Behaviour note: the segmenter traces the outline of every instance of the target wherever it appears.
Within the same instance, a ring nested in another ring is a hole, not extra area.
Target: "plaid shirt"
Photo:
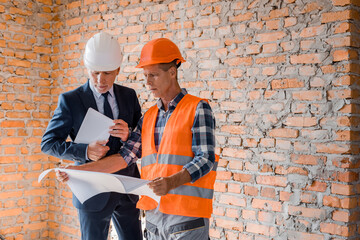
[[[215,146],[215,120],[210,106],[207,102],[202,100],[198,105],[196,109],[195,117],[192,129],[193,136],[192,141],[192,150],[194,154],[193,160],[184,166],[190,174],[193,182],[194,182],[209,172],[213,167],[215,160],[215,154],[214,150]],[[159,110],[155,126],[154,137],[156,150],[158,150],[166,124],[177,105],[188,92],[184,89],[169,103],[168,110],[166,112],[160,98],[157,103]],[[141,147],[141,132],[143,120],[143,116],[139,121],[135,130],[130,134],[129,138],[120,151],[121,155],[129,165],[134,162],[141,157],[142,152]]]

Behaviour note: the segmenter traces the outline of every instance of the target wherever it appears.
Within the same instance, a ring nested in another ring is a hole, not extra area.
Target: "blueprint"
[[[46,170],[41,173],[38,178],[38,183],[51,171],[55,170],[59,170],[68,174],[69,179],[66,183],[70,188],[73,193],[78,199],[82,204],[88,199],[100,193],[109,192],[127,193],[128,194],[144,195],[152,198],[159,203],[160,199],[160,196],[155,195],[152,190],[148,187],[147,183],[150,181],[132,177],[120,175],[96,172],[78,170],[66,169],[55,168]]]

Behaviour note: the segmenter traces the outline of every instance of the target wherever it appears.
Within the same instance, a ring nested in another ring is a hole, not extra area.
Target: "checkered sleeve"
[[[141,158],[142,153],[141,132],[143,120],[143,117],[141,117],[135,129],[131,133],[128,139],[120,150],[119,152],[120,154],[124,159],[127,163],[129,165],[132,163],[136,163],[137,159]]]
[[[192,161],[185,165],[184,168],[187,169],[190,174],[192,179],[192,183],[194,182],[211,171],[214,165],[215,161],[215,119],[212,112],[210,105],[205,101],[200,101],[198,105],[196,110],[195,117],[192,129],[193,134],[192,143],[192,150],[195,155]]]

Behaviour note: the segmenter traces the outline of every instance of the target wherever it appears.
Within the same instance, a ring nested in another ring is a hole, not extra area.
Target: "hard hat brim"
[[[173,61],[174,60],[168,61],[170,62],[165,62],[162,60],[157,60],[159,61],[154,60],[151,60],[147,61],[140,61],[140,63],[135,67],[138,68],[143,68],[145,66],[164,63],[169,63]],[[176,59],[178,60],[177,63],[182,63],[186,62],[186,60],[182,58],[183,59]]]

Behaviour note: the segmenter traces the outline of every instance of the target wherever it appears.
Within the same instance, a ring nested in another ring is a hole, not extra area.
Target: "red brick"
[[[341,90],[332,90],[328,91],[328,98],[329,100],[336,99],[343,99],[356,98],[356,96],[359,94],[354,90],[348,89],[345,89]]]
[[[323,13],[322,15],[321,22],[324,23],[339,21],[347,20],[352,19],[358,20],[359,18],[359,14],[357,11],[350,9],[352,10],[347,10],[336,12],[331,12]]]
[[[244,14],[240,14],[235,16],[231,16],[229,19],[230,22],[234,22],[245,21],[252,19],[253,15],[253,13],[249,12],[248,12]]]
[[[358,53],[356,51],[347,49],[337,50],[333,52],[333,61],[337,62],[340,61],[344,61],[353,59],[357,59],[358,57]]]
[[[218,170],[216,173],[216,179],[219,180],[230,180],[232,176],[232,173],[231,172],[221,171]]]
[[[271,42],[279,40],[283,38],[288,35],[285,32],[281,31],[277,32],[275,32],[267,33],[257,34],[256,39],[256,41],[263,43],[266,42]]]
[[[298,206],[289,206],[289,214],[291,215],[300,216],[308,218],[323,219],[325,219],[326,215],[326,210],[324,209],[309,208]]]
[[[261,45],[249,45],[247,46],[246,47],[246,53],[249,54],[257,54],[261,52]]]
[[[196,27],[203,27],[212,26],[210,27],[216,26],[220,24],[220,19],[217,17],[210,17],[208,18],[203,18],[198,21],[196,25],[198,26]]]
[[[351,149],[349,145],[337,144],[324,144],[318,143],[320,144],[315,144],[316,148],[316,152],[323,153],[339,154],[343,154],[348,153],[352,150]]]
[[[20,215],[22,213],[22,209],[20,208],[16,208],[12,209],[0,210],[0,215],[3,217],[8,217]]]
[[[307,127],[316,126],[317,124],[317,118],[313,117],[288,117],[286,120],[285,125],[289,126],[300,127]]]
[[[274,89],[278,89],[295,88],[299,88],[304,87],[304,82],[299,80],[295,78],[293,79],[285,79],[273,80],[271,83],[271,87]]]
[[[355,194],[354,189],[355,188],[351,185],[349,185],[333,183],[331,185],[331,191],[333,194],[346,195],[353,195]]]
[[[354,172],[348,171],[346,172],[337,172],[337,178],[335,178],[339,181],[344,182],[349,182],[349,183],[358,181],[359,177],[359,174]]]
[[[341,207],[341,203],[339,198],[338,197],[330,196],[324,196],[323,199],[323,205],[326,206],[333,207],[337,207],[337,208]]]
[[[325,25],[320,25],[318,26],[317,26],[305,28],[300,32],[300,37],[306,38],[311,37],[315,37],[324,33],[326,29]]]
[[[320,156],[306,155],[302,155],[292,154],[291,157],[292,162],[294,162],[298,164],[311,165],[313,165],[324,164],[326,160],[326,157]]]
[[[284,154],[277,153],[271,152],[263,152],[262,154],[261,152],[261,157],[266,160],[273,161],[285,161],[286,159],[284,155]]]
[[[332,45],[333,48],[341,47],[345,47],[356,46],[353,44],[355,44],[350,37],[346,36],[348,37],[343,36],[345,37],[337,37],[329,38],[326,42]]]
[[[251,57],[236,57],[234,58],[227,59],[226,58],[225,63],[231,66],[236,66],[243,65],[248,66],[252,65],[253,62]]]
[[[325,192],[327,188],[327,184],[323,182],[315,181],[313,181],[312,184],[307,186],[306,189],[306,190],[311,191],[321,192]]]
[[[222,194],[219,199],[219,203],[224,204],[232,205],[236,206],[245,207],[246,205],[246,199],[241,197],[241,196],[234,195]]]
[[[278,49],[278,45],[275,43],[270,43],[268,44],[264,44],[262,50],[263,53],[273,53],[277,51]]]
[[[294,91],[293,93],[292,91],[293,98],[298,100],[307,101],[321,100],[322,98],[322,92],[320,91]]]
[[[133,26],[128,26],[123,29],[123,33],[126,34],[130,34],[139,33],[143,31],[143,25],[135,25]]]
[[[22,67],[29,68],[31,66],[31,62],[30,61],[20,60],[12,59],[8,59],[8,64],[12,66]]]
[[[234,174],[234,179],[235,181],[244,182],[252,182],[252,176],[251,174],[235,173]]]
[[[232,218],[238,218],[239,216],[239,210],[237,209],[227,208],[226,213],[225,217],[226,216]]]
[[[247,223],[246,227],[246,231],[252,233],[254,233],[267,236],[272,236],[272,237],[277,235],[277,232],[275,227],[268,226],[256,224],[254,223]]]
[[[101,14],[98,14],[89,16],[83,18],[83,22],[86,24],[94,22],[96,22],[100,21],[101,17]]]
[[[273,200],[276,196],[276,192],[274,188],[262,188],[261,191],[261,196],[267,198],[273,198]]]
[[[146,26],[146,31],[155,31],[166,30],[167,28],[165,23],[164,22],[162,23],[158,23],[150,24]]]
[[[227,132],[233,134],[244,134],[245,132],[245,126],[228,125],[227,126],[223,126],[221,129],[222,132]]]
[[[238,158],[244,159],[249,156],[248,150],[240,149],[228,148],[224,148],[223,153],[224,156]]]
[[[281,24],[280,20],[276,19],[278,20],[272,20],[266,21],[266,25],[267,29],[272,30],[276,30],[280,28],[280,24]]]
[[[70,43],[77,42],[81,40],[81,35],[77,34],[73,34],[75,35],[72,35],[65,37],[65,41],[66,43]]]
[[[256,60],[256,64],[273,64],[282,63],[286,61],[286,57],[285,55],[281,55],[279,56],[274,56],[270,57],[258,58]]]
[[[290,56],[290,60],[291,64],[308,64],[321,63],[325,57],[325,55],[321,53],[317,53],[315,54],[308,54],[294,55]]]
[[[258,190],[256,187],[246,186],[244,188],[244,194],[247,195],[253,196],[257,196],[259,191]]]
[[[287,17],[289,18],[285,18],[284,22],[284,26],[285,28],[290,27],[296,25],[297,21],[297,18],[295,17]]]
[[[241,193],[241,189],[242,189],[240,185],[241,184],[233,184],[229,183],[228,188],[228,192],[233,193],[237,193],[237,194]]]
[[[301,175],[308,176],[309,173],[308,170],[304,169],[305,168],[295,167],[290,167],[286,170],[287,172],[287,174],[296,174]]]
[[[25,10],[13,7],[10,7],[9,12],[11,14],[17,14],[25,16],[30,16],[34,14],[31,11],[27,10]]]
[[[270,130],[269,135],[271,137],[275,137],[292,138],[297,138],[299,135],[299,131],[295,129],[279,128],[280,129],[276,129]]]
[[[328,233],[330,234],[344,236],[349,236],[353,235],[354,231],[355,231],[354,227],[343,226],[333,223],[320,223],[320,231],[324,233]]]
[[[66,25],[70,26],[77,25],[81,24],[82,20],[81,22],[81,18],[77,17],[78,18],[73,18],[66,21]]]
[[[174,22],[170,24],[170,29],[174,30],[183,29],[189,29],[193,28],[193,22],[191,21],[187,21],[183,22]]]
[[[256,220],[256,212],[251,210],[243,209],[242,212],[242,218],[248,220]]]
[[[350,216],[349,212],[341,211],[337,211],[339,210],[332,212],[332,218],[334,221],[349,222],[350,220]]]
[[[287,181],[285,177],[279,176],[270,176],[260,175],[262,176],[257,176],[256,179],[257,184],[270,185],[274,186],[278,186],[285,187],[287,185]]]
[[[227,229],[229,229],[242,232],[243,230],[243,223],[238,221],[233,220],[229,220],[218,218],[216,220],[216,226]]]
[[[325,239],[323,235],[311,233],[301,232],[292,231],[288,231],[288,239],[291,240],[295,240],[299,239],[304,240],[323,240]]]

